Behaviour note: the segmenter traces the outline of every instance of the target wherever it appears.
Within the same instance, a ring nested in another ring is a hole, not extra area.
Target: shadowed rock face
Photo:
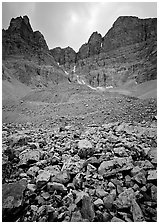
[[[105,52],[129,45],[142,42],[142,41],[146,41],[149,39],[157,39],[157,19],[155,18],[151,19],[139,19],[138,17],[128,16],[120,16],[115,22],[112,27],[106,34],[102,39],[101,33],[95,32],[89,37],[88,43],[83,44],[80,48],[78,53],[77,54],[77,60],[78,60],[90,57],[94,55],[96,55],[102,52]],[[71,51],[66,50],[70,47],[63,49],[62,49],[58,47],[51,50],[52,55],[55,57],[55,60],[62,64],[64,64],[67,62],[71,62],[68,60],[63,60],[64,56],[66,52],[72,54],[73,50],[72,48]],[[76,58],[74,53],[73,57],[69,56],[72,58]],[[58,56],[55,55],[58,54]]]
[[[39,87],[48,86],[49,82],[51,86],[53,84],[58,84],[58,83],[67,79],[64,75],[64,71],[58,66],[55,60],[51,54],[48,47],[43,35],[38,31],[34,32],[30,24],[28,16],[20,17],[22,16],[16,18],[12,18],[8,29],[2,31],[2,42],[3,70],[3,74],[7,73],[11,75],[10,80],[13,78],[17,80],[26,85]]]
[[[140,19],[136,17],[126,16],[120,16],[115,22],[112,27],[104,37],[102,50],[105,52],[119,48],[124,46],[142,42],[142,41],[146,41],[151,38],[155,38],[156,40],[157,34],[157,19]]]
[[[101,50],[102,38],[101,34],[100,34],[96,32],[94,32],[90,37],[88,41],[88,43],[82,45],[77,54],[77,58],[78,60],[93,56],[93,55],[98,54],[99,54]]]
[[[49,60],[48,64],[50,64],[52,60],[54,63],[54,59],[52,58],[45,40],[42,34],[38,31],[33,32],[29,20],[30,19],[26,16],[22,17],[18,17],[14,19],[13,17],[11,20],[10,25],[8,29],[2,31],[2,37],[3,55],[3,59],[7,58],[8,56],[15,55],[22,55],[26,57],[38,57],[46,63],[48,59]],[[44,54],[43,58],[42,54]]]
[[[83,44],[80,48],[76,55],[76,63],[77,64],[73,64],[67,60],[61,60],[64,58],[62,48],[57,58],[55,49],[51,50],[54,54],[55,60],[61,64],[63,64],[66,69],[71,72],[74,66],[76,65],[76,74],[83,79],[90,85],[95,86],[119,86],[124,84],[128,82],[141,83],[147,81],[156,79],[157,75],[157,18],[142,19],[132,16],[120,16],[114,23],[112,27],[106,34],[103,38],[98,32],[94,32],[90,37],[87,43]]]
[[[56,48],[55,48],[51,50],[50,51],[52,55],[59,64],[74,63],[76,62],[76,53],[72,48],[68,47],[63,49],[59,47],[58,47]]]

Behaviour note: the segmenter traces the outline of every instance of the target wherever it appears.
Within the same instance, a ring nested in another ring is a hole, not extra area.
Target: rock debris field
[[[2,217],[3,221],[22,222],[144,222],[142,221],[151,222],[157,221],[157,132],[156,121],[153,121],[148,127],[143,123],[136,123],[136,124],[121,122],[106,123],[98,126],[87,126],[82,130],[74,125],[69,125],[50,129],[30,127],[29,124],[23,124],[3,123],[2,132],[2,161],[3,175],[2,179],[3,183],[2,188]]]

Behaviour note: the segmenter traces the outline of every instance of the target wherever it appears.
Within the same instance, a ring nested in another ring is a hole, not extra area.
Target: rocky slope
[[[11,19],[10,25],[8,29],[2,31],[2,50],[3,64],[2,73],[3,80],[9,80],[16,79],[22,83],[29,86],[35,87],[39,87],[48,86],[49,84],[58,83],[61,81],[66,81],[65,75],[62,69],[59,67],[50,53],[49,49],[43,36],[38,30],[34,32],[30,24],[28,16],[20,17]]]
[[[138,71],[142,71],[141,75],[149,71],[149,79],[155,73],[156,59],[156,46],[152,39],[129,45],[105,52],[100,52],[101,35],[95,32],[89,40],[86,49],[91,46],[91,57],[77,60],[77,55],[71,48],[67,48],[63,51],[59,48],[55,49],[56,56],[54,61],[43,38],[39,40],[30,25],[27,17],[13,19],[8,30],[3,32],[3,54],[3,60],[2,77],[3,81],[2,128],[2,220],[9,222],[78,222],[82,221],[97,222],[136,222],[143,221],[152,222],[157,221],[157,118],[157,100],[153,96],[153,88],[156,84],[155,80],[135,86],[132,93],[129,87],[135,83],[131,78],[139,78]],[[130,77],[130,81],[125,83],[125,89],[119,88],[102,91],[98,88],[94,89],[83,82],[85,81],[92,85],[105,85],[117,83],[122,73],[125,78]],[[72,77],[75,82],[68,82],[68,71]],[[64,64],[59,67],[55,60],[59,60]],[[152,98],[147,99],[147,92]],[[104,84],[102,82],[101,74],[103,74]],[[91,79],[93,73],[96,78]]]
[[[75,65],[76,67],[76,74],[81,77],[88,83],[93,86],[120,86],[131,80],[133,80],[138,83],[156,79],[157,77],[157,19],[140,19],[136,17],[126,16],[120,16],[115,22],[110,30],[106,34],[103,38],[100,33],[94,32],[91,36],[86,44],[82,45],[76,55],[76,61],[75,58],[75,51],[72,57],[70,53],[70,57],[73,58],[65,61],[61,59],[65,53],[65,49],[61,49],[59,56],[55,60],[61,64],[71,75],[71,73]],[[54,55],[55,49],[51,50],[53,57]]]
[[[82,131],[73,125],[69,125],[52,129],[36,129],[27,125],[23,125],[3,124],[2,134],[3,136],[3,189],[2,193],[3,197],[2,203],[3,209],[3,221],[32,222],[59,222],[63,221],[68,222],[87,222],[144,222],[142,221],[152,222],[157,221],[157,137],[156,123],[152,123],[148,128],[143,124],[134,124],[122,122],[116,122],[94,127],[87,127]]]

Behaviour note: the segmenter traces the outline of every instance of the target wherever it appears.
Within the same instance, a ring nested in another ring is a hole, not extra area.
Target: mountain
[[[9,87],[16,80],[18,81],[19,85],[23,84],[34,88],[39,87],[45,87],[49,85],[57,84],[62,81],[66,81],[67,79],[63,70],[59,67],[57,63],[51,54],[48,47],[43,35],[38,31],[33,31],[33,30],[30,24],[29,18],[26,16],[20,17],[15,18],[11,19],[10,24],[8,29],[2,31],[2,56],[3,60],[2,65],[2,76],[5,82],[11,81]]]
[[[56,58],[57,48],[53,49],[49,52],[54,56],[56,61],[62,65],[64,69],[66,69],[68,73],[72,73],[75,65],[76,69],[75,74],[82,78],[86,82],[92,86],[121,86],[127,82],[133,80],[137,83],[142,83],[146,81],[153,80],[157,78],[157,18],[142,19],[132,16],[120,16],[114,23],[110,30],[102,37],[100,33],[94,32],[90,37],[87,43],[83,44],[78,51],[75,57],[75,53],[72,49],[69,57],[67,51],[67,57],[64,61],[62,59],[66,53],[66,49],[60,49],[60,53]]]

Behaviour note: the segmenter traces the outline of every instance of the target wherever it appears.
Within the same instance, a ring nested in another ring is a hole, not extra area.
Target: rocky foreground
[[[14,221],[21,222],[25,221],[38,222],[77,222],[81,221],[98,222],[122,222],[157,221],[157,134],[156,121],[154,121],[146,127],[146,123],[136,124],[120,122],[108,123],[98,126],[90,126],[82,130],[74,125],[67,126],[51,129],[33,128],[29,124],[25,125],[3,124],[2,135],[3,187],[3,198],[2,202],[3,210],[2,215],[4,221]]]

